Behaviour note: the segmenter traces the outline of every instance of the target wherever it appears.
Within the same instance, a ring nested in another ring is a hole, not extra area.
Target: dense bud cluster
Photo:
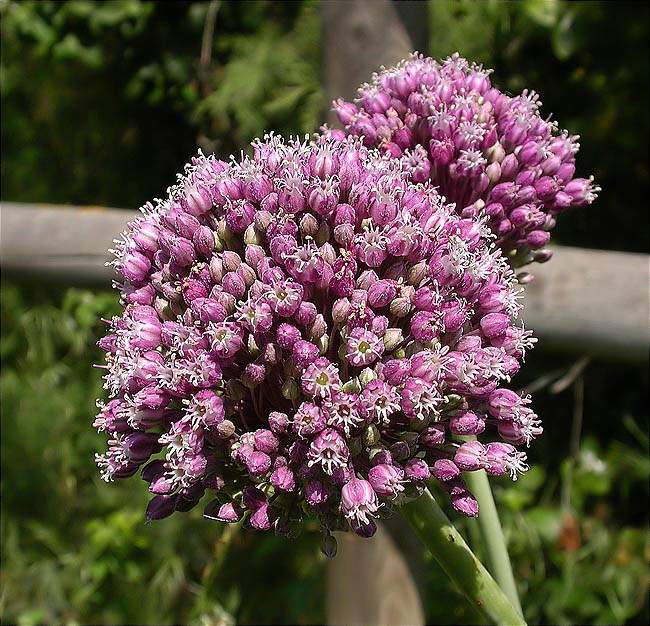
[[[375,533],[375,520],[421,492],[425,480],[437,478],[458,511],[473,517],[479,510],[460,473],[483,468],[492,475],[515,475],[525,469],[525,455],[514,447],[528,443],[541,432],[539,420],[528,406],[530,400],[502,387],[516,371],[533,338],[515,323],[520,288],[481,218],[459,216],[433,188],[414,184],[404,163],[362,146],[360,140],[327,138],[285,142],[271,135],[253,144],[253,156],[229,163],[198,155],[165,199],[146,205],[118,244],[114,265],[122,276],[123,314],[109,321],[110,331],[99,343],[107,355],[105,386],[112,399],[101,406],[94,425],[109,436],[109,450],[96,458],[105,480],[141,474],[154,496],[146,510],[149,520],[188,510],[209,493],[205,516],[229,523],[243,519],[252,527],[291,535],[307,513],[318,518],[325,534],[324,551],[333,551],[331,530],[348,528],[365,537]],[[481,435],[485,443],[462,440],[461,435]]]
[[[334,109],[348,134],[362,137],[366,146],[375,146],[404,163],[414,182],[430,181],[451,202],[462,217],[485,216],[498,244],[517,266],[550,258],[550,251],[545,248],[558,215],[567,209],[591,204],[600,190],[590,179],[575,178],[575,156],[579,148],[578,137],[559,130],[556,122],[540,117],[540,103],[537,93],[527,90],[512,98],[491,85],[490,71],[468,62],[456,54],[441,63],[415,54],[392,68],[383,69],[359,89],[356,104],[336,99]],[[339,137],[342,131],[327,131]]]

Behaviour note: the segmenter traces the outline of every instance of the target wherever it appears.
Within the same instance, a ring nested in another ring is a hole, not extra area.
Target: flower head
[[[253,144],[253,156],[228,163],[198,154],[165,199],[146,205],[116,247],[115,267],[122,275],[123,314],[110,321],[107,336],[99,342],[106,353],[105,387],[110,398],[100,409],[94,425],[109,437],[108,451],[96,459],[105,480],[129,477],[140,469],[154,496],[146,513],[151,520],[192,508],[207,494],[206,517],[225,522],[243,521],[254,529],[284,532],[307,514],[318,517],[324,533],[347,528],[365,537],[374,534],[377,519],[419,492],[418,487],[433,475],[446,488],[455,507],[464,514],[476,515],[476,506],[459,473],[476,469],[514,476],[525,469],[525,455],[514,446],[528,443],[542,431],[528,400],[504,388],[533,339],[517,325],[519,288],[512,269],[491,242],[482,217],[458,215],[434,189],[414,182],[413,163],[388,158],[353,138],[284,141],[270,136]],[[430,126],[453,134],[440,136],[439,159],[443,159],[448,141],[465,154],[454,162],[459,176],[480,176],[485,165],[476,151],[488,134],[476,120],[456,120],[456,107],[430,111]],[[401,99],[414,91],[412,83],[396,76],[390,83]],[[459,444],[456,435],[481,432],[487,443]],[[469,91],[454,104],[471,113],[475,104]],[[381,110],[389,102],[379,93],[365,103]],[[391,135],[406,147],[412,132]],[[578,198],[588,193],[574,184],[568,191]],[[474,75],[475,89],[485,87]]]
[[[545,248],[558,215],[570,208],[586,206],[595,200],[600,189],[591,178],[575,178],[575,158],[579,148],[578,137],[558,129],[557,123],[540,115],[541,103],[537,94],[527,90],[516,96],[507,95],[491,84],[490,71],[455,54],[441,62],[416,54],[374,75],[371,82],[360,87],[355,103],[337,99],[332,106],[348,134],[363,138],[364,145],[377,147],[392,157],[400,160],[414,183],[429,181],[456,206],[456,211],[464,217],[478,218],[489,226],[501,248],[510,254],[515,265],[547,260],[551,254]],[[410,247],[402,233],[396,245]],[[372,253],[381,256],[377,246]]]

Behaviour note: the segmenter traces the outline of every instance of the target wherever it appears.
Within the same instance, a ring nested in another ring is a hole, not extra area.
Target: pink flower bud
[[[500,313],[489,313],[480,319],[480,326],[483,333],[487,338],[491,338],[503,335],[510,324],[510,319],[507,315]]]

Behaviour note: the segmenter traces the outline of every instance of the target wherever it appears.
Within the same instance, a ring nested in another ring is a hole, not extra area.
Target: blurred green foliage
[[[137,479],[107,486],[99,480],[91,456],[104,442],[89,426],[101,388],[100,372],[89,365],[102,359],[94,344],[102,331],[99,319],[116,311],[116,296],[106,291],[60,290],[39,284],[5,282],[2,288],[1,393],[2,427],[2,555],[0,613],[5,623],[141,623],[145,624],[324,623],[324,564],[313,528],[296,541],[225,529],[202,519],[200,509],[146,526],[142,517],[147,492]],[[162,192],[197,144],[226,156],[268,129],[287,134],[315,131],[322,116],[318,1],[303,2],[155,2],[139,0],[0,0],[2,47],[0,90],[2,98],[2,198],[9,200],[86,203],[133,207]],[[572,457],[570,435],[574,409],[571,394],[536,393],[535,404],[546,423],[546,435],[530,450],[534,466],[529,474],[514,485],[499,480],[496,490],[529,623],[646,623],[648,618],[647,445],[647,370],[593,362],[585,373],[584,438],[577,454]],[[545,111],[552,111],[563,126],[582,135],[581,173],[594,173],[605,190],[596,207],[562,217],[558,238],[568,244],[634,250],[647,250],[647,4],[630,2],[498,1],[429,1],[430,52],[441,57],[457,50],[496,69],[496,82],[514,92],[528,86],[542,92]],[[420,574],[429,623],[471,623],[476,620],[428,557]],[[569,368],[571,361],[534,352],[518,382],[524,386],[550,370]],[[202,37],[211,15],[216,16],[208,63],[201,61]]]
[[[2,142],[2,197],[14,200],[136,207],[165,188],[198,145],[226,156],[269,130],[285,134],[312,132],[318,127],[322,108],[319,65],[319,20],[315,2],[216,2],[213,45],[205,62],[201,63],[202,36],[210,15],[208,2],[160,2],[141,0],[23,0],[0,0],[2,24],[2,57],[0,81],[3,109]],[[133,176],[133,164],[137,163],[138,177]]]

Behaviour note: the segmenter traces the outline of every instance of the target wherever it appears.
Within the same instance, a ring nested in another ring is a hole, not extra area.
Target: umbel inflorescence
[[[370,83],[360,86],[356,103],[336,100],[333,107],[348,134],[363,137],[365,145],[377,147],[391,156],[402,160],[415,182],[429,181],[454,204],[459,214],[468,218],[484,215],[500,246],[515,266],[550,259],[551,252],[546,247],[558,215],[573,207],[581,207],[592,203],[600,189],[593,184],[593,179],[575,178],[575,156],[579,149],[578,138],[558,129],[556,122],[540,117],[540,99],[535,92],[526,90],[514,98],[505,94],[491,84],[489,71],[454,54],[441,63],[417,53],[395,66],[375,74]],[[328,131],[340,136],[342,131]]]
[[[360,140],[325,137],[285,142],[272,136],[253,143],[253,156],[228,163],[199,154],[165,198],[146,205],[119,242],[114,265],[122,276],[123,314],[110,320],[110,333],[99,342],[106,353],[105,386],[112,399],[101,406],[94,425],[109,436],[109,451],[96,457],[104,479],[125,478],[139,471],[154,495],[146,512],[150,520],[193,508],[206,493],[206,516],[228,523],[244,518],[251,527],[291,535],[307,514],[317,517],[326,536],[325,552],[332,550],[330,531],[349,528],[366,537],[375,533],[375,519],[387,515],[408,498],[417,497],[432,476],[449,494],[454,508],[466,515],[478,515],[478,505],[464,484],[460,472],[482,469],[495,476],[525,471],[525,454],[517,450],[542,432],[528,399],[505,388],[534,339],[516,323],[520,287],[483,219],[470,215],[462,217],[431,187],[414,183],[405,162],[362,146]],[[459,436],[481,434],[485,443],[463,440]]]

